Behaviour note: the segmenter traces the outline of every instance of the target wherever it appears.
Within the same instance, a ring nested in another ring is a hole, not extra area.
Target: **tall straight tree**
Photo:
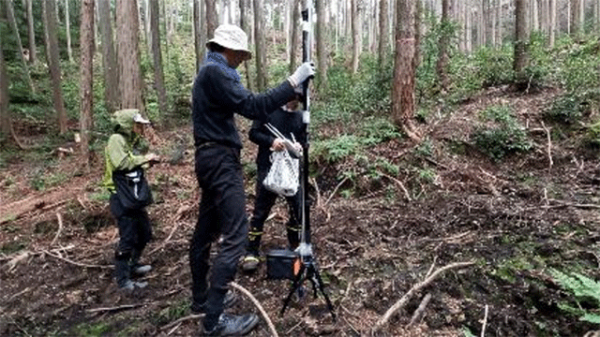
[[[518,84],[522,84],[525,80],[524,70],[527,64],[527,17],[527,9],[526,0],[516,0],[515,5],[515,36],[514,59],[513,69],[515,73],[517,82]]]
[[[93,59],[95,46],[94,31],[94,0],[83,0],[81,6],[80,39],[81,56],[80,69],[81,76],[80,87],[80,112],[81,150],[82,159],[86,165],[89,165],[89,154],[90,132],[93,127],[93,115],[92,111],[93,103]]]
[[[73,62],[73,56],[71,42],[70,22],[69,5],[69,0],[64,0],[65,2],[65,11],[64,9],[65,15],[66,30],[67,44],[67,50],[68,54],[69,62]]]
[[[117,110],[120,103],[119,88],[119,78],[118,67],[113,35],[110,4],[111,0],[97,0],[98,5],[99,27],[101,39],[104,83],[105,97],[105,103],[108,111],[111,113]]]
[[[139,24],[138,17],[137,0],[117,0],[116,5],[118,40],[118,46],[117,51],[120,77],[119,81],[120,103],[120,109],[136,108],[143,112],[144,108],[142,97],[142,86],[139,61]]]
[[[204,2],[200,0],[193,0],[193,18],[194,36],[196,59],[196,71],[198,71],[202,62],[205,48],[206,34],[205,25],[204,25],[206,18],[203,14],[204,10]]]
[[[571,36],[575,38],[580,37],[582,29],[581,22],[581,11],[580,7],[581,3],[581,0],[570,0],[570,11],[571,17],[570,24],[571,22],[570,28],[570,32]]]
[[[9,94],[8,90],[9,84],[9,78],[8,78],[3,54],[2,41],[2,37],[0,33],[0,131],[3,137],[7,137],[7,139],[10,134],[11,128],[11,120],[9,108]]]
[[[35,88],[33,82],[31,78],[29,69],[21,41],[19,30],[16,21],[14,13],[14,9],[12,0],[5,0],[6,7],[6,11],[9,22],[12,30],[17,40],[17,46],[19,54],[19,57],[22,62],[24,72],[26,77],[31,91],[35,93]]]
[[[241,29],[249,35],[248,23],[247,8],[247,2],[244,0],[239,0],[240,18],[240,25]],[[250,67],[249,63],[246,59],[243,63],[244,65],[246,78],[247,88],[252,92],[252,83],[250,73]]]
[[[67,131],[67,118],[63,100],[61,78],[61,73],[59,53],[58,43],[57,26],[56,4],[55,0],[48,0],[42,2],[44,13],[46,44],[48,66],[52,82],[54,105],[57,116],[59,131],[62,134]]]
[[[289,72],[292,73],[296,68],[297,57],[298,47],[300,43],[299,25],[300,23],[300,0],[293,0],[292,15],[292,36],[291,40],[290,61]]]
[[[256,50],[255,54],[256,62],[257,78],[256,82],[258,91],[264,91],[267,86],[266,69],[266,63],[265,36],[263,15],[262,6],[262,0],[253,0],[254,8],[254,14],[255,50]]]
[[[415,94],[416,58],[417,51],[416,30],[416,21],[417,8],[414,0],[397,0],[396,21],[396,35],[395,54],[394,75],[392,91],[392,116],[394,123],[400,127],[413,139],[418,140],[419,136],[416,133],[413,125],[413,121],[415,106]]]
[[[359,22],[360,22],[359,4],[359,0],[351,0],[351,10],[352,14],[351,17],[352,25],[351,23],[352,31],[352,40],[353,44],[352,59],[351,70],[353,74],[356,74],[358,71],[360,55],[362,50],[360,35],[361,34]]]
[[[438,42],[438,56],[436,68],[437,70],[438,81],[440,85],[442,90],[446,90],[448,86],[448,78],[446,69],[448,62],[448,49],[450,42],[450,37],[449,32],[450,28],[449,5],[449,0],[442,0],[441,33]]]
[[[164,82],[164,77],[162,60],[161,43],[159,25],[159,4],[158,0],[150,0],[149,7],[150,5],[150,17],[151,35],[152,51],[154,70],[155,84],[155,88],[157,92],[160,108],[162,113],[167,112],[167,103],[166,92]]]
[[[388,9],[388,0],[380,0],[379,23],[379,34],[378,57],[378,62],[381,67],[386,60],[388,45],[387,47],[388,39],[389,24]]]
[[[218,25],[218,17],[216,7],[216,1],[214,0],[205,0],[206,10],[206,15],[207,35],[210,40],[214,37],[214,32]]]
[[[326,21],[325,0],[316,0],[316,7],[317,25],[316,29],[317,45],[317,59],[319,72],[317,73],[318,85],[323,88],[327,86],[327,56],[328,54],[326,45],[328,37],[325,21]]]
[[[28,33],[29,57],[29,62],[33,64],[37,58],[37,53],[35,39],[35,35],[33,15],[32,0],[25,0],[26,4],[27,19]]]
[[[556,29],[557,22],[556,24],[557,18],[557,0],[549,0],[550,2],[550,10],[549,16],[550,14],[549,33],[549,44],[551,48],[554,47],[555,41],[556,32],[557,28]]]

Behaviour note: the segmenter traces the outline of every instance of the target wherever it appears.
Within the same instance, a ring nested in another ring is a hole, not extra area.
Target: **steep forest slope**
[[[600,173],[596,150],[587,139],[588,129],[576,124],[568,129],[544,121],[543,115],[561,92],[551,88],[525,94],[512,92],[508,87],[492,88],[466,101],[430,114],[420,127],[425,139],[416,145],[398,135],[354,154],[333,158],[333,147],[315,148],[311,196],[316,256],[339,320],[332,322],[322,299],[307,298],[293,305],[282,318],[279,313],[290,284],[266,279],[264,266],[254,275],[238,274],[237,282],[251,292],[264,306],[280,336],[366,336],[391,305],[438,268],[455,262],[474,262],[470,266],[448,270],[409,298],[407,302],[375,336],[478,336],[485,325],[486,336],[582,336],[596,326],[578,320],[578,312],[597,313],[598,306],[591,299],[578,302],[557,281],[554,271],[579,272],[598,279]],[[103,165],[99,157],[88,172],[71,155],[42,166],[33,166],[25,157],[13,156],[0,177],[0,250],[0,336],[191,336],[199,329],[198,317],[169,324],[189,315],[190,277],[187,249],[197,213],[198,192],[193,171],[193,149],[189,125],[174,130],[158,132],[154,144],[167,160],[149,171],[157,202],[149,210],[154,226],[154,239],[148,247],[146,258],[155,268],[147,278],[150,288],[131,297],[118,291],[112,278],[112,257],[118,234],[99,185]],[[283,203],[279,203],[267,225],[264,250],[286,244],[282,225],[287,214]],[[254,192],[253,160],[256,149],[247,141],[243,159],[247,179],[248,209],[250,213]],[[477,131],[486,126],[485,130],[513,130],[508,137],[518,145],[503,147]],[[314,132],[335,135],[340,126],[330,122]],[[426,295],[431,299],[411,325],[411,318]],[[246,297],[233,310],[257,310]],[[250,336],[270,336],[265,321]],[[240,133],[245,134],[250,124],[240,120]],[[599,111],[589,107],[586,117],[592,119]],[[573,316],[565,314],[564,307],[572,307]]]

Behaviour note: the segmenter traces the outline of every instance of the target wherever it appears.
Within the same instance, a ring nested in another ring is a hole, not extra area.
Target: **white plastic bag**
[[[299,184],[299,160],[291,157],[287,150],[282,151],[276,151],[271,153],[271,159],[272,165],[266,177],[263,182],[263,185],[269,190],[282,196],[286,196],[288,197],[293,196],[298,192]]]

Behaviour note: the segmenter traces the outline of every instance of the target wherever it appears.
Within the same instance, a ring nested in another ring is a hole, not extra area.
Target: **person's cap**
[[[214,33],[214,38],[207,42],[207,47],[212,43],[214,43],[231,50],[237,51],[244,52],[245,56],[245,60],[251,59],[252,55],[248,48],[248,40],[247,35],[242,29],[235,25],[224,24],[217,27]]]
[[[133,121],[137,123],[146,124],[150,124],[150,121],[144,118],[140,113],[136,113],[133,117]]]

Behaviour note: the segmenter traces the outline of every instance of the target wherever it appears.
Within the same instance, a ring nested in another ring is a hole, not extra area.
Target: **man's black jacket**
[[[269,114],[293,98],[295,91],[287,79],[277,87],[265,93],[256,95],[244,88],[241,83],[239,75],[236,70],[228,66],[225,57],[218,53],[209,52],[205,62],[199,71],[194,83],[192,103],[192,114],[195,146],[208,142],[212,142],[240,149],[242,145],[235,125],[234,112],[253,120],[266,120]]]

